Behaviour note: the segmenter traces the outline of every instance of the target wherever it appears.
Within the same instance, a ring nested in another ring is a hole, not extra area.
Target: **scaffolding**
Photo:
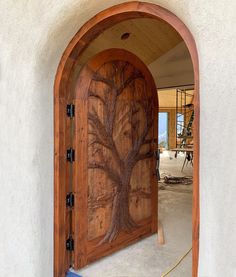
[[[194,117],[193,96],[193,89],[176,89],[176,147],[183,148],[187,146],[189,142],[193,141],[193,123]]]

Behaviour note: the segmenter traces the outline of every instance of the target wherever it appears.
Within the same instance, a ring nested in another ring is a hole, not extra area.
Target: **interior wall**
[[[1,229],[0,244],[0,276],[17,276],[32,277],[53,276],[53,85],[55,73],[62,54],[68,43],[81,26],[85,22],[98,12],[108,7],[123,2],[119,0],[93,0],[67,0],[53,1],[49,0],[39,1],[35,0],[7,1],[2,0],[0,12],[0,37],[1,41],[0,62],[0,124],[1,128],[0,141],[0,177],[1,183],[0,206]],[[236,81],[235,77],[236,59],[235,45],[236,41],[235,25],[236,21],[236,2],[232,0],[191,0],[153,0],[149,2],[159,4],[173,12],[188,26],[196,41],[200,62],[201,119],[200,196],[201,219],[200,234],[200,254],[199,277],[236,277],[236,219],[235,215],[236,205],[235,197],[236,193],[235,179],[236,149],[235,144],[236,130],[235,126],[236,110]]]
[[[190,86],[194,84],[194,78],[192,62],[188,49],[185,43],[181,42],[176,46],[156,60],[149,65],[150,70],[153,75],[155,81],[158,88],[178,87],[183,86],[190,85]]]

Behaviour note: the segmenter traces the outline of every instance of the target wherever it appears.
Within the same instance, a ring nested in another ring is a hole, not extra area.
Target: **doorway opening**
[[[101,13],[84,25],[76,35],[68,46],[64,54],[57,72],[55,83],[55,226],[54,275],[64,277],[65,271],[72,265],[73,257],[73,252],[67,250],[66,247],[73,250],[70,229],[70,225],[73,224],[72,215],[74,207],[69,205],[74,201],[72,193],[73,191],[69,179],[73,178],[73,161],[76,157],[73,152],[72,146],[73,142],[70,135],[71,117],[74,113],[72,104],[75,98],[74,92],[75,85],[82,68],[92,57],[103,50],[116,47],[128,50],[135,54],[148,65],[160,58],[182,43],[186,46],[191,57],[192,66],[194,74],[194,112],[195,116],[193,124],[194,150],[194,158],[193,213],[193,231],[192,235],[193,249],[192,258],[193,262],[192,271],[192,276],[197,276],[198,256],[199,200],[199,181],[198,177],[199,169],[199,109],[199,97],[198,66],[197,53],[194,41],[186,26],[173,14],[159,6],[147,3],[137,2],[129,2],[111,8]],[[142,48],[143,38],[147,33],[146,28],[150,31],[150,25],[157,26],[154,30],[159,30],[159,34],[165,34],[158,42],[154,40],[150,46]],[[186,82],[176,84],[160,85],[164,79],[157,81],[157,90],[163,90],[172,88],[185,89]],[[169,116],[168,131],[168,142],[167,149],[171,147],[171,133],[174,129],[169,127],[171,121]],[[168,38],[171,43],[166,43],[165,37],[172,36]],[[138,41],[139,43],[132,42],[132,37]],[[177,140],[175,131],[175,148]],[[160,76],[159,72],[156,69],[156,75]],[[174,130],[176,130],[176,123],[177,119],[175,119],[175,126]],[[137,35],[138,31],[143,36]],[[160,57],[156,56],[158,51]],[[68,205],[65,205],[65,198]]]

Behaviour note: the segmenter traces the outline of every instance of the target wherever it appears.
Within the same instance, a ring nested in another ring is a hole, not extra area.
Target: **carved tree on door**
[[[93,147],[93,153],[100,158],[89,159],[88,164],[88,169],[97,169],[103,171],[111,181],[114,191],[112,202],[112,208],[111,221],[108,229],[104,237],[100,242],[101,243],[114,241],[121,231],[129,232],[138,227],[137,223],[132,219],[129,209],[130,180],[134,166],[141,160],[147,159],[152,157],[153,153],[151,145],[152,141],[148,136],[153,126],[153,102],[150,96],[145,90],[145,81],[142,73],[127,62],[119,61],[114,61],[108,65],[104,64],[97,72],[93,74],[92,82],[97,86],[90,85],[88,97],[102,106],[103,113],[102,117],[93,104],[88,113],[89,133],[89,148]],[[127,89],[132,88],[132,93],[136,94],[135,85],[138,79],[143,84],[144,88],[142,92],[146,94],[139,99],[134,97],[130,100],[125,112],[121,117],[117,111],[117,102]],[[120,124],[120,130],[124,132],[124,135],[130,139],[132,143],[125,155],[122,155],[120,150],[114,138],[114,128],[115,124]],[[142,113],[144,118],[142,123],[137,115]],[[103,69],[108,66],[110,67],[109,74]],[[104,150],[108,153],[110,155],[104,155]],[[126,124],[130,126],[127,131]]]

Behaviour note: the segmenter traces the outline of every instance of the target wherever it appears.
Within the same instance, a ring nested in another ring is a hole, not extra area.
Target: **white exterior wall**
[[[0,154],[0,276],[49,277],[53,275],[53,85],[56,69],[64,49],[79,27],[99,11],[122,1],[118,0],[19,0],[0,0]],[[236,178],[236,80],[235,76],[236,62],[236,2],[232,0],[153,0],[152,2],[167,8],[186,23],[196,40],[200,59],[201,103],[201,160],[200,169],[201,191],[200,195],[201,203],[200,254],[199,277],[236,277],[236,271],[236,186],[235,182]]]

